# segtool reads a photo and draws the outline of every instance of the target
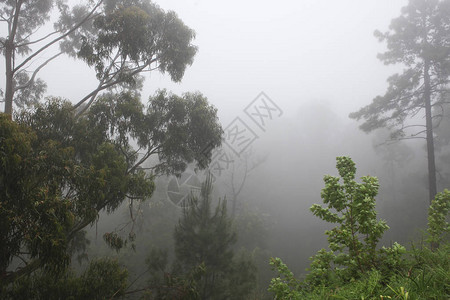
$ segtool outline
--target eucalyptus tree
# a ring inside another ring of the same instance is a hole
[[[392,129],[391,139],[401,139],[422,138],[426,140],[428,157],[429,196],[430,202],[437,193],[434,141],[433,128],[439,125],[440,121],[444,115],[444,104],[449,100],[450,54],[450,0],[410,0],[407,6],[403,8],[399,17],[392,20],[389,31],[383,33],[376,30],[375,35],[381,41],[385,41],[387,45],[387,51],[377,56],[385,64],[402,64],[405,68],[401,74],[395,74],[388,78],[388,89],[384,95],[375,97],[372,103],[349,115],[356,120],[364,119],[364,123],[359,127],[364,131],[368,132],[385,127]],[[422,116],[426,119],[424,123],[420,122]]]
[[[49,63],[63,54],[82,60],[89,66],[94,68],[98,82],[96,88],[80,99],[74,107],[75,109],[86,103],[80,113],[96,100],[100,93],[109,89],[123,90],[138,89],[142,84],[142,73],[153,70],[169,73],[172,80],[180,82],[187,66],[191,64],[198,48],[191,43],[195,35],[193,30],[186,26],[173,11],[166,12],[150,1],[142,0],[108,0],[87,1],[71,7],[63,0],[28,1],[24,0],[9,0],[0,2],[0,21],[4,23],[5,35],[0,38],[0,48],[5,58],[5,67],[6,81],[4,87],[5,112],[12,116],[14,104],[21,106],[31,101],[37,101],[45,93],[46,84],[36,76]],[[45,25],[58,14],[53,31],[44,32],[50,27]],[[49,58],[44,61],[40,59],[44,53]],[[68,71],[61,68],[61,73]]]
[[[29,1],[25,0],[0,1],[0,21],[6,25],[6,36],[0,38],[0,48],[5,58],[6,78],[4,94],[5,114],[0,114],[0,291],[8,288],[19,279],[42,270],[52,275],[58,275],[67,268],[71,255],[85,246],[84,229],[97,220],[101,211],[113,212],[125,201],[142,201],[151,196],[154,189],[154,177],[164,174],[181,174],[188,164],[195,162],[202,169],[211,161],[211,150],[221,144],[222,129],[217,117],[217,111],[201,93],[187,93],[179,96],[160,90],[145,105],[141,102],[139,90],[143,82],[142,73],[154,70],[168,73],[173,81],[180,81],[186,69],[192,62],[198,48],[191,44],[195,33],[181,21],[174,12],[166,12],[150,1],[142,0],[88,0],[71,8],[64,0]],[[64,54],[79,59],[95,69],[98,85],[73,105],[67,101],[51,97],[45,104],[39,103],[46,90],[46,84],[36,76],[49,63]],[[105,239],[111,247],[120,248],[124,243],[114,235],[106,235]],[[24,108],[15,114],[15,122],[11,121],[14,105]],[[56,18],[53,31],[45,33],[52,18]],[[49,58],[41,62],[44,52]]]
[[[217,112],[200,93],[177,96],[160,90],[145,107],[136,95],[130,92],[103,96],[82,116],[77,116],[70,102],[54,99],[18,114],[15,121],[8,120],[7,114],[0,114],[0,290],[22,276],[31,274],[38,269],[48,270],[52,274],[58,274],[67,267],[72,253],[82,250],[85,244],[84,229],[96,221],[101,211],[113,212],[125,201],[143,201],[151,196],[154,190],[154,177],[163,174],[179,174],[185,170],[187,164],[195,162],[201,168],[206,166],[211,158],[211,151],[207,152],[202,148],[206,140],[213,148],[221,144],[222,130],[217,117]],[[104,235],[109,245],[118,249],[124,244],[113,235]],[[142,164],[153,156],[152,164]],[[135,142],[139,149],[131,147]],[[16,268],[14,262],[22,262]]]

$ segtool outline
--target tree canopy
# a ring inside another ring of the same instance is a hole
[[[401,74],[395,74],[388,78],[388,89],[384,95],[375,97],[372,103],[349,115],[352,119],[365,120],[360,127],[364,132],[369,132],[378,128],[386,127],[392,130],[392,139],[424,138],[427,142],[430,201],[436,195],[436,171],[434,155],[434,144],[433,127],[438,126],[444,115],[444,105],[448,100],[449,92],[448,85],[450,77],[450,45],[449,41],[450,31],[450,0],[410,0],[407,6],[403,8],[400,16],[392,21],[388,31],[384,33],[376,30],[375,35],[380,41],[386,41],[387,51],[378,55],[379,59],[387,65],[392,64],[402,64],[405,68]],[[425,124],[419,120],[420,115],[425,117]]]
[[[42,68],[62,54],[66,54],[83,61],[89,66],[95,68],[98,84],[96,88],[81,99],[78,99],[74,109],[86,103],[81,112],[94,102],[102,91],[113,89],[120,91],[139,89],[142,85],[142,72],[156,70],[167,72],[174,81],[181,81],[186,68],[191,64],[198,48],[191,43],[195,36],[194,31],[185,25],[173,11],[166,12],[150,1],[138,0],[89,1],[70,7],[63,1],[56,0],[34,1],[18,1],[3,1],[0,5],[0,21],[5,22],[7,35],[0,38],[0,48],[6,59],[5,112],[11,115],[14,102],[18,107],[39,100],[45,92],[46,83],[36,77]],[[43,27],[50,19],[50,15],[56,13],[60,15],[54,25],[54,31],[41,36]],[[44,52],[50,57],[43,62],[37,58]]]
[[[177,174],[183,171],[188,163],[197,162],[200,167],[207,165],[211,155],[202,148],[205,138],[216,147],[221,141],[222,129],[218,122],[215,109],[208,104],[206,98],[199,94],[186,94],[181,97],[161,91],[150,99],[147,108],[131,93],[105,95],[82,116],[77,117],[72,105],[60,99],[54,99],[18,114],[15,122],[9,121],[6,114],[1,114],[0,157],[1,168],[0,179],[1,253],[0,262],[1,282],[7,284],[22,274],[26,274],[43,267],[55,271],[64,270],[68,263],[72,250],[80,250],[84,241],[83,229],[96,220],[100,211],[113,212],[124,200],[133,201],[144,200],[152,195],[154,188],[153,177],[158,174]],[[10,269],[13,259],[20,259],[27,263],[14,270]],[[139,151],[132,147],[133,143],[138,143]],[[154,164],[145,162],[149,158]]]

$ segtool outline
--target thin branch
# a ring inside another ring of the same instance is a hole
[[[127,290],[137,281],[151,269],[147,269],[147,270],[138,275],[128,286],[125,290],[125,291]],[[129,294],[133,293],[140,292],[147,290],[145,287],[144,289],[142,289],[131,291],[125,292],[125,294]],[[119,289],[112,295],[110,299],[112,299],[122,290],[120,289]]]
[[[34,58],[40,53],[57,42],[63,39],[76,30],[80,27],[91,18],[94,13],[104,0],[100,0],[88,14],[78,23],[64,34],[57,38],[51,41],[42,47],[34,53],[25,59],[23,62],[13,69],[13,73],[20,69],[21,68],[27,63]]]
[[[60,31],[59,30],[48,34],[45,36],[39,39],[25,43],[21,44],[17,44],[16,47],[21,47],[30,45],[41,42],[42,41],[55,34],[60,33]],[[23,39],[21,40],[26,40],[31,34],[30,35]]]
[[[416,133],[410,135],[410,137],[417,137],[417,136],[426,132],[426,130],[422,130],[424,131],[420,131]]]
[[[133,172],[143,163],[152,155],[160,152],[158,151],[161,147],[161,145],[158,146],[154,148],[149,150],[128,172],[128,173],[132,173]]]
[[[105,78],[101,79],[97,87],[97,89],[84,98],[74,106],[74,109],[78,108],[79,106],[90,98],[90,99],[87,106],[77,113],[77,116],[83,114],[92,103],[95,99],[98,94],[102,89],[101,89],[103,85],[105,85],[113,79],[113,77],[109,78],[111,79],[106,80]],[[106,71],[108,74],[112,68],[114,64],[114,63],[119,56],[119,51],[114,58]]]
[[[91,99],[86,106],[82,110],[78,112],[76,116],[80,116],[81,115],[86,111],[95,99],[96,98],[91,96],[96,96],[99,92],[117,84],[122,82],[124,81],[118,79],[114,81],[109,83],[102,86],[97,87],[97,88],[86,96],[75,105],[74,104],[73,109],[75,109],[85,102],[90,98],[92,98]],[[147,66],[143,66],[141,67],[136,69],[128,75],[133,76],[141,72]]]
[[[403,126],[402,125],[401,130],[413,127],[426,127],[426,125],[406,125],[408,126]]]
[[[22,85],[15,88],[15,90],[18,90],[23,89],[28,87],[33,83],[36,76],[39,71],[51,61],[64,53],[62,52],[59,53],[53,56],[48,59],[43,63],[33,72],[32,76],[28,82]]]

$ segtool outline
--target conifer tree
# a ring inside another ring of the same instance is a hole
[[[364,132],[369,132],[378,128],[387,128],[392,130],[392,139],[404,139],[421,138],[426,140],[428,159],[429,197],[430,204],[437,192],[435,153],[434,147],[435,137],[433,131],[440,123],[444,115],[444,105],[448,100],[450,72],[450,46],[449,42],[450,6],[450,0],[410,0],[407,6],[403,8],[400,16],[392,21],[388,32],[375,31],[375,36],[381,41],[385,41],[387,45],[387,51],[377,56],[385,64],[402,64],[405,68],[402,74],[395,74],[388,78],[388,89],[384,95],[375,97],[372,103],[350,114],[350,118],[365,120],[360,127]],[[417,117],[421,117],[426,122],[421,122]]]
[[[211,197],[212,187],[211,177],[208,177],[202,188],[199,198],[193,196],[188,205],[184,208],[182,217],[175,229],[174,235],[175,241],[176,267],[183,272],[188,272],[202,264],[205,270],[197,284],[200,299],[241,299],[251,292],[254,286],[255,278],[255,268],[250,259],[243,256],[236,257],[232,247],[236,242],[237,236],[232,227],[232,221],[227,215],[226,201],[220,201],[213,212],[212,207],[212,201]]]

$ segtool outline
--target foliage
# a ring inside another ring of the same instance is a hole
[[[312,264],[312,271],[309,277],[313,282],[323,279],[322,274],[324,266],[317,262],[317,259],[326,265],[332,264],[345,267],[337,271],[340,277],[349,278],[356,278],[358,272],[364,273],[376,267],[378,258],[376,251],[377,244],[384,232],[388,227],[384,221],[376,221],[375,198],[378,192],[378,179],[368,176],[362,178],[362,183],[358,183],[354,180],[356,171],[355,165],[349,157],[337,157],[337,167],[341,178],[328,175],[324,177],[325,187],[322,191],[321,195],[324,203],[329,205],[325,208],[315,203],[311,208],[313,214],[330,223],[338,223],[337,227],[327,231],[329,246],[332,252],[326,253],[322,251]],[[313,268],[317,265],[318,269]]]
[[[275,278],[272,278],[268,291],[272,292],[276,299],[293,299],[291,300],[301,299],[300,282],[299,280],[295,278],[293,274],[288,268],[281,260],[280,258],[271,258],[270,263],[273,269],[277,271],[279,277]]]
[[[146,290],[143,296],[144,299],[201,299],[198,284],[206,270],[204,264],[200,264],[188,272],[189,273],[180,274],[176,272],[167,272],[166,268],[168,263],[168,256],[167,251],[152,249],[146,261],[152,274],[150,281],[150,285]]]
[[[12,289],[7,292],[0,290],[0,296],[4,299],[102,299],[110,299],[123,294],[127,285],[128,272],[119,266],[116,260],[104,258],[103,259],[91,262],[87,269],[80,276],[76,276],[73,272],[68,271],[56,278],[45,273],[38,272],[29,277],[24,277],[15,282]]]
[[[11,122],[3,113],[0,117],[0,217],[0,270],[2,282],[12,275],[7,269],[13,259],[23,253],[33,259],[38,259],[40,265],[44,266],[47,270],[58,271],[66,266],[68,262],[66,235],[74,224],[75,220],[72,210],[73,205],[68,199],[64,199],[56,187],[65,180],[73,169],[70,159],[73,154],[73,149],[59,146],[56,142],[49,140],[40,142],[33,131],[29,128]],[[29,264],[27,268],[32,268]]]
[[[450,209],[450,191],[446,189],[442,192],[437,194],[435,198],[432,202],[429,208],[428,215],[428,226],[427,230],[429,235],[427,241],[433,244],[437,244],[438,245],[444,240],[448,241],[448,235],[450,231],[450,226],[447,220]]]
[[[420,250],[415,247],[408,251],[396,242],[390,247],[375,248],[376,243],[387,226],[383,222],[375,220],[374,200],[378,187],[376,179],[371,177],[363,177],[363,184],[354,182],[355,166],[349,157],[337,157],[337,166],[341,178],[329,176],[324,177],[326,185],[322,192],[324,203],[328,204],[327,209],[315,204],[311,208],[314,214],[330,222],[341,225],[327,232],[329,244],[333,251],[322,249],[313,257],[309,272],[303,281],[298,280],[283,262],[278,258],[272,258],[270,263],[279,275],[271,280],[269,290],[278,299],[448,299],[450,291],[450,265],[448,258],[450,251],[450,243],[444,242],[435,252],[423,246]],[[441,226],[446,214],[442,218],[447,191],[438,195],[430,215],[439,216],[432,227],[439,228],[437,232],[440,236],[445,225]],[[370,228],[362,222],[370,222],[374,231],[360,231]],[[359,237],[355,240],[351,239],[353,234]]]
[[[425,299],[448,299],[450,295],[450,263],[448,259],[450,252],[450,244],[447,242],[440,245],[441,246],[433,251],[423,245],[419,248],[414,246],[410,253],[410,267],[407,274],[401,274],[399,279],[397,279],[410,293],[411,298]]]
[[[42,272],[44,277],[56,279],[66,273],[71,256],[75,251],[85,251],[87,241],[83,229],[97,220],[102,210],[112,214],[126,199],[130,205],[150,197],[154,190],[154,177],[160,175],[181,174],[189,163],[197,163],[198,168],[205,168],[211,160],[211,150],[221,144],[222,130],[217,118],[217,112],[200,93],[189,93],[179,96],[159,90],[146,106],[141,103],[139,93],[143,80],[142,73],[154,70],[166,73],[176,82],[181,80],[187,67],[192,63],[198,48],[191,43],[196,34],[181,21],[173,11],[166,12],[148,0],[107,0],[85,1],[71,7],[64,1],[55,0],[33,1],[14,1],[3,1],[0,5],[0,17],[6,26],[5,37],[0,37],[0,49],[6,60],[5,115],[1,115],[0,160],[2,168],[0,172],[0,288],[6,292],[30,277]],[[60,99],[51,98],[44,104],[39,103],[46,90],[46,83],[36,77],[41,69],[63,53],[80,60],[95,69],[98,85],[74,105]],[[96,286],[93,278],[104,276],[108,281],[108,268],[92,265],[92,281],[85,284],[89,289],[81,298],[106,297],[88,293],[100,290],[109,293],[101,279]],[[108,245],[118,250],[128,244],[116,231],[103,236]],[[14,116],[17,124],[11,123],[13,104],[25,109]],[[41,35],[48,27],[50,16],[55,19],[54,30]],[[132,229],[128,237],[134,247],[135,234]],[[44,52],[49,58],[44,61],[40,60]]]
[[[254,290],[256,278],[255,274],[256,270],[251,257],[244,253],[236,255],[233,250],[236,239],[231,220],[227,215],[226,202],[219,202],[216,208],[212,211],[212,201],[211,196],[212,188],[211,177],[208,177],[201,190],[199,198],[192,196],[187,206],[183,210],[183,214],[174,231],[175,251],[175,257],[171,270],[167,270],[167,252],[153,251],[148,261],[153,277],[150,283],[150,287],[157,287],[157,292],[153,291],[153,299],[168,299],[170,295],[181,290],[186,292],[187,282],[190,287],[189,293],[193,299],[244,299]],[[179,285],[175,288],[168,288],[168,280]],[[170,299],[185,299],[176,297]]]
[[[119,92],[140,89],[142,85],[143,78],[140,74],[147,71],[156,70],[167,72],[174,81],[181,81],[186,68],[192,63],[198,48],[191,43],[195,36],[194,32],[183,23],[173,11],[166,12],[156,5],[146,0],[109,0],[85,1],[71,7],[63,1],[56,0],[34,1],[3,1],[0,5],[0,16],[5,25],[5,37],[0,37],[0,49],[6,60],[5,112],[12,115],[13,102],[20,106],[37,102],[45,92],[46,84],[36,76],[46,65],[63,53],[82,60],[95,69],[99,85],[75,104],[75,108],[86,102],[83,111],[96,100],[101,92],[113,89]],[[51,15],[55,16],[54,31],[48,31],[47,24]],[[43,62],[38,58],[45,52],[49,58]]]
[[[379,270],[372,270],[363,275],[357,280],[346,282],[342,282],[337,286],[317,285],[314,290],[305,289],[301,282],[294,278],[290,280],[283,276],[290,273],[289,269],[277,267],[278,277],[273,279],[269,289],[274,295],[275,299],[315,299],[319,300],[330,299],[341,299],[352,300],[371,299],[375,300],[382,299],[434,299],[439,300],[444,299],[448,299],[450,291],[450,286],[448,278],[450,278],[450,270],[448,260],[449,251],[447,243],[446,249],[441,248],[436,252],[432,252],[426,248],[422,250],[415,249],[411,252],[412,258],[408,261],[411,267],[408,271],[397,274],[385,280]],[[288,284],[292,282],[291,286]]]
[[[1,255],[0,260],[1,283],[8,284],[18,277],[43,267],[55,274],[67,267],[72,249],[84,249],[78,242],[83,242],[82,230],[97,220],[100,211],[113,212],[126,198],[130,201],[140,201],[150,197],[154,189],[153,174],[147,174],[141,166],[151,155],[160,158],[151,168],[160,173],[170,174],[182,172],[187,164],[196,161],[201,166],[207,164],[211,154],[200,147],[206,138],[215,143],[220,143],[222,130],[217,120],[216,111],[201,94],[187,94],[182,97],[159,92],[155,98],[151,98],[146,113],[138,98],[129,93],[105,96],[82,117],[77,117],[70,103],[57,99],[50,100],[44,105],[37,105],[35,109],[24,111],[17,116],[17,123],[10,122],[5,115],[1,115],[0,160],[2,165],[0,176]],[[9,268],[14,259],[22,259],[27,265],[13,270]],[[141,157],[131,146],[135,141],[145,153]],[[111,245],[120,248],[120,240],[107,238]],[[184,146],[177,147],[178,142]]]
[[[222,129],[217,116],[217,110],[209,104],[206,98],[199,93],[186,93],[182,97],[168,93],[164,89],[156,92],[154,96],[150,97],[147,108],[140,103],[138,96],[132,93],[108,94],[101,98],[96,105],[90,109],[86,118],[91,126],[99,126],[101,130],[97,134],[103,138],[115,138],[116,142],[126,154],[126,159],[132,164],[131,169],[136,169],[145,161],[152,156],[158,156],[158,163],[149,168],[156,175],[181,174],[186,168],[188,163],[197,162],[199,168],[205,168],[210,161],[211,155],[210,147],[214,148],[221,145]],[[134,140],[139,148],[140,155],[139,160],[136,151],[130,146],[130,138]]]
[[[239,234],[235,248],[240,250],[243,254],[250,255],[257,269],[257,289],[255,297],[257,299],[261,299],[264,295],[268,297],[267,287],[272,277],[271,267],[267,263],[270,257],[270,252],[268,243],[268,239],[270,236],[270,232],[273,226],[274,221],[270,215],[262,212],[255,207],[250,208],[250,205],[245,205],[233,221],[234,229]]]
[[[127,286],[127,282],[126,280],[128,275],[127,271],[120,268],[117,262],[105,259],[99,261],[95,261],[91,263],[88,269],[81,278],[82,284],[81,294],[79,298],[88,299],[102,299],[109,297],[120,296],[125,290]]]

